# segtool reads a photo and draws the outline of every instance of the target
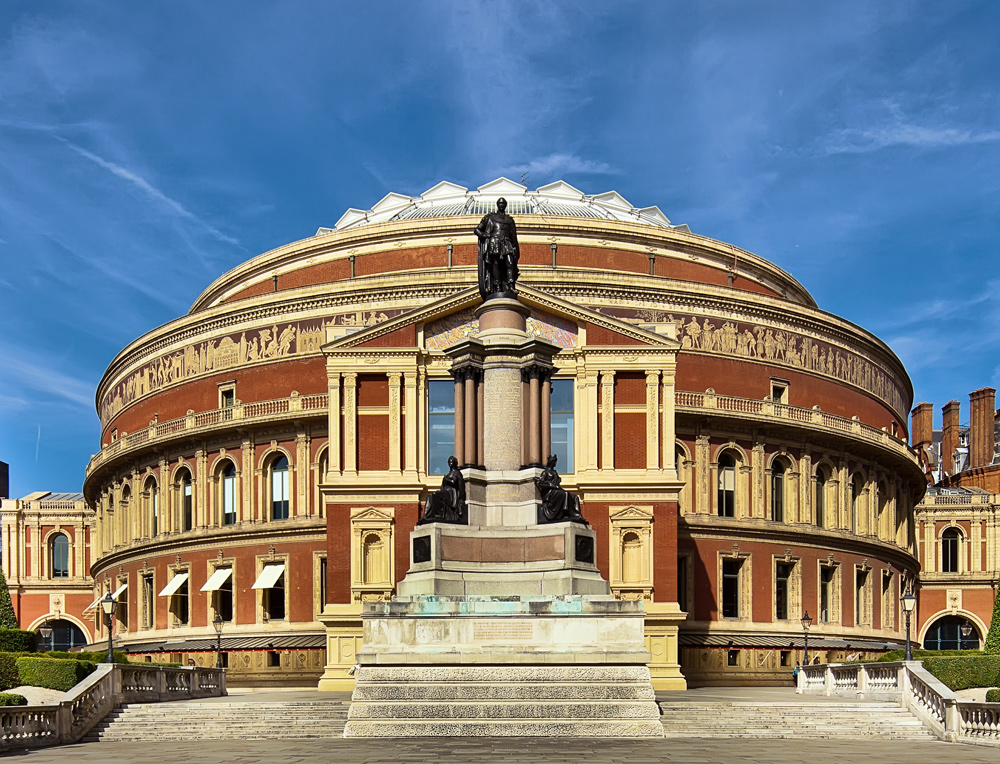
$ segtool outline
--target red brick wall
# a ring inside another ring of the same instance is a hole
[[[646,447],[645,414],[637,413],[617,413],[615,417],[614,440],[615,445],[614,456],[614,468],[619,469],[644,469],[646,465]]]
[[[589,323],[586,325],[587,335],[587,345],[641,345],[645,344],[641,340],[626,336],[594,324]]]

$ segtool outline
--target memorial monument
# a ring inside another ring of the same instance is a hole
[[[615,600],[596,566],[595,539],[576,496],[562,488],[551,446],[549,403],[552,358],[560,348],[526,333],[528,310],[517,298],[519,250],[515,224],[502,197],[476,228],[479,244],[479,289],[484,301],[478,308],[479,334],[447,349],[455,380],[455,450],[441,488],[427,498],[422,517],[410,538],[410,568],[390,601],[364,603],[364,636],[345,736],[552,736],[657,737],[663,734],[648,670],[642,602]]]

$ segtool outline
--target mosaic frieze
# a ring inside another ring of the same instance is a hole
[[[139,399],[174,383],[249,363],[316,353],[327,340],[327,330],[331,328],[342,334],[377,325],[401,314],[402,310],[382,311],[351,311],[316,320],[276,323],[267,328],[230,334],[221,338],[199,342],[155,358],[128,375],[103,397],[100,413],[102,424],[106,423],[124,408]]]
[[[475,317],[473,307],[428,323],[424,332],[426,349],[442,351],[465,339],[478,336],[478,321]],[[575,347],[577,343],[577,328],[574,322],[549,314],[543,314],[537,317],[533,315],[528,317],[526,323],[526,331],[530,336],[545,340],[561,348]]]
[[[595,307],[595,311],[629,322],[658,333],[676,337],[685,349],[756,359],[824,374],[863,389],[883,401],[894,411],[904,417],[909,404],[894,378],[866,357],[807,335],[753,323],[685,314],[675,314],[656,310]]]

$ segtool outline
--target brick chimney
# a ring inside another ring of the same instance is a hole
[[[955,468],[954,453],[959,444],[960,410],[960,403],[955,399],[945,404],[942,409],[943,417],[943,426],[941,448],[941,468],[947,474],[952,474]]]
[[[970,393],[970,428],[969,463],[970,469],[989,465],[993,459],[994,441],[993,427],[996,389],[985,387]]]
[[[933,404],[921,401],[911,412],[911,438],[913,447],[919,450],[922,446],[926,446],[932,444],[933,422]]]

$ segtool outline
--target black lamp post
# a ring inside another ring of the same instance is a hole
[[[806,611],[800,621],[804,632],[804,647],[803,666],[809,666],[808,645],[808,633],[812,623],[812,619]]]
[[[965,645],[972,631],[972,626],[970,622],[966,621],[960,626],[960,640],[959,649],[962,650],[967,649]]]
[[[108,637],[107,660],[109,664],[113,663],[112,634],[112,616],[115,611],[117,604],[109,590],[106,595],[101,601],[101,606],[105,616],[106,627],[108,632]]]
[[[49,651],[53,651],[53,627],[46,622],[40,626],[38,630],[39,634],[43,640],[49,640]]]
[[[913,661],[910,636],[910,622],[911,616],[916,604],[916,598],[908,586],[906,591],[901,598],[901,602],[902,608],[905,614],[906,634],[906,638],[905,661]]]
[[[221,653],[221,639],[224,623],[220,613],[216,613],[215,617],[213,621],[213,625],[217,634],[217,657],[216,668],[222,668]]]

